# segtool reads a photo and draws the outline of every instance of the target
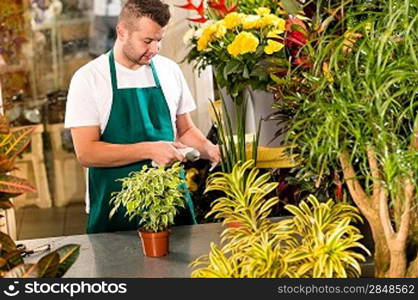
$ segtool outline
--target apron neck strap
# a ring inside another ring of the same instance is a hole
[[[109,58],[109,62],[110,68],[111,78],[113,93],[117,92],[117,80],[115,63],[113,49],[110,52]]]
[[[154,80],[157,88],[160,88],[160,83],[156,70],[154,66],[154,64],[151,60],[150,66],[152,70]]]
[[[115,92],[118,90],[117,85],[117,80],[115,62],[113,50],[113,48],[110,52],[109,59],[110,71],[111,75],[111,79],[113,92]],[[152,61],[151,61],[150,65],[155,83],[157,88],[161,88],[160,83],[156,70]]]

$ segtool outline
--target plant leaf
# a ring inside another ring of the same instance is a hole
[[[2,193],[6,193],[10,194],[19,195],[23,193],[32,192],[32,193],[36,192],[36,191],[26,179],[22,179],[15,176],[2,174],[0,176],[0,192]]]
[[[59,264],[57,274],[56,272],[56,277],[62,277],[68,270],[73,264],[75,262],[79,255],[80,245],[76,244],[69,244],[64,246],[63,246],[53,252],[56,252],[59,256]]]
[[[48,254],[43,257],[38,261],[37,265],[38,267],[39,277],[50,278],[55,278],[57,273],[60,261],[60,257],[58,253],[55,251],[53,252]]]

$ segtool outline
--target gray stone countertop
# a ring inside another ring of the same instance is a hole
[[[167,278],[171,277],[178,278],[186,278],[191,276],[192,269],[188,265],[198,257],[209,253],[211,242],[219,243],[221,233],[224,228],[220,223],[209,223],[196,225],[172,227],[170,235],[170,253],[166,256],[159,258],[148,258],[143,255],[140,239],[136,231],[79,235],[47,238],[19,241],[18,243],[23,243],[29,250],[50,243],[52,251],[63,245],[73,243],[81,245],[80,254],[77,260],[64,276],[70,278],[103,278],[122,277]],[[38,253],[24,259],[29,263],[38,261],[45,253]]]

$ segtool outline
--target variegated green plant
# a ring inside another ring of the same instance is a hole
[[[272,197],[266,200],[265,197],[277,188],[278,183],[274,182],[270,182],[270,174],[267,173],[259,176],[259,170],[254,168],[254,160],[249,160],[245,162],[238,162],[233,168],[231,173],[218,172],[213,174],[208,178],[206,192],[213,191],[222,191],[225,195],[217,199],[213,202],[211,211],[206,216],[214,214],[215,219],[223,219],[224,223],[240,221],[249,230],[256,231],[266,219],[270,213],[273,206],[277,204],[279,200],[277,197]]]
[[[15,169],[15,159],[29,144],[34,127],[24,127],[16,130],[10,129],[8,120],[5,116],[0,114],[0,209],[6,209],[14,206],[10,200],[10,198],[20,195],[27,192],[36,192],[28,180],[7,174],[11,171]]]
[[[184,194],[186,187],[185,180],[180,177],[184,171],[183,167],[178,162],[167,168],[162,167],[154,168],[150,168],[145,165],[140,171],[130,173],[128,177],[117,180],[122,182],[122,187],[121,191],[112,193],[112,197],[110,202],[113,207],[110,213],[110,218],[122,206],[126,208],[126,215],[131,220],[139,216],[138,226],[141,230],[149,232],[159,232],[165,230],[174,223],[174,218],[177,213],[177,208],[181,207],[185,207],[185,198]]]
[[[360,248],[368,253],[368,251],[359,241],[362,237],[358,229],[349,223],[356,221],[361,221],[356,208],[346,203],[336,203],[331,200],[325,203],[320,203],[312,194],[306,201],[302,201],[299,206],[287,205],[286,208],[293,214],[292,218],[274,222],[268,221],[258,230],[251,232],[241,228],[225,231],[227,244],[220,248],[212,244],[210,253],[195,260],[191,265],[198,268],[193,271],[192,277],[239,278],[263,278],[325,277],[332,278],[357,277],[361,275],[360,261],[365,261],[365,256],[354,250]],[[235,237],[241,235],[240,239]]]

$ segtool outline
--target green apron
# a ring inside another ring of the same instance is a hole
[[[151,67],[156,87],[118,89],[116,71],[113,51],[111,51],[109,57],[110,70],[113,93],[112,105],[108,122],[100,140],[115,144],[129,144],[148,141],[175,141],[169,109],[156,72],[152,62]],[[144,164],[150,165],[150,161],[146,160],[120,167],[95,168],[89,168],[88,173],[90,208],[87,227],[87,233],[95,233],[128,230],[135,230],[138,226],[138,218],[131,221],[125,215],[126,209],[122,206],[110,220],[109,215],[111,208],[109,204],[112,192],[121,191],[121,182],[115,180],[128,176],[130,172],[140,170]],[[186,197],[190,223],[196,223],[190,194],[186,191]]]

